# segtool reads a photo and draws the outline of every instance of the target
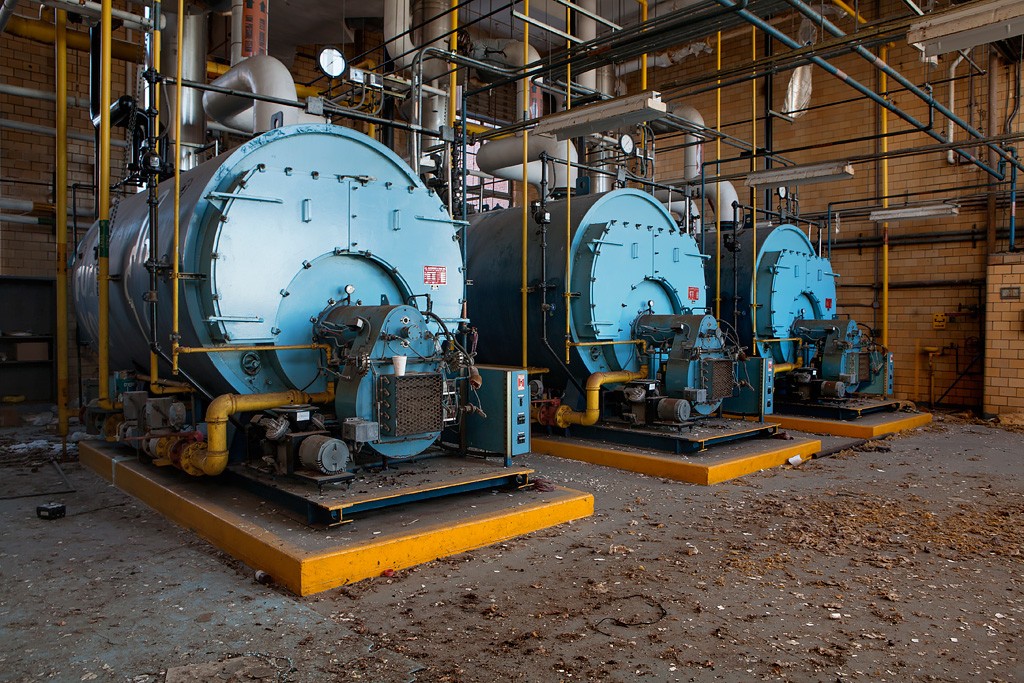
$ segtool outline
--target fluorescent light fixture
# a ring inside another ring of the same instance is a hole
[[[816,164],[800,165],[775,168],[752,172],[746,175],[745,185],[749,187],[767,188],[786,187],[851,179],[854,175],[853,165],[847,161],[839,161]]]
[[[876,222],[888,222],[902,220],[959,215],[959,208],[956,204],[936,203],[877,210],[870,213],[869,220]]]
[[[641,93],[592,103],[543,117],[532,131],[541,134],[553,134],[559,141],[607,131],[663,118],[668,114],[667,105],[663,103],[659,92],[647,91]]]
[[[1018,0],[983,0],[963,6],[959,9],[941,12],[933,16],[927,15],[910,27],[907,36],[908,43],[917,44],[923,49],[926,56],[932,56],[1011,38],[1024,34],[1024,4]]]

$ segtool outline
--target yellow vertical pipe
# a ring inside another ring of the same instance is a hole
[[[179,322],[179,286],[180,233],[181,149],[182,99],[183,47],[184,15],[184,0],[178,0],[177,7],[178,14],[176,44],[176,84],[174,134],[175,141],[174,172],[172,269],[171,279],[172,283],[172,373],[178,374]]]
[[[888,348],[889,318],[889,223],[885,221],[882,225],[882,300],[881,304],[882,324],[882,345]],[[885,155],[888,149],[888,140],[886,136],[888,132],[888,122],[887,111],[884,107],[880,107],[881,115],[881,150],[883,154],[881,161],[882,199],[883,208],[888,207],[889,181],[888,159]],[[880,73],[880,89],[883,94],[887,92],[887,77],[884,71]],[[880,57],[882,61],[888,61],[888,47],[883,45],[880,49]]]
[[[724,210],[721,203],[721,182],[716,182],[716,278],[715,292],[716,296],[715,313],[716,318],[721,319],[721,266],[722,244],[722,224],[721,217]],[[716,92],[716,130],[721,131],[722,121],[721,80],[718,78]],[[716,71],[720,73],[722,66],[722,33],[718,30],[716,43],[717,47],[716,54]],[[720,161],[722,148],[721,137],[716,136],[716,176],[720,175],[721,171]]]
[[[571,293],[571,239],[572,235],[571,204],[572,195],[574,188],[570,185],[566,191],[565,254],[564,296],[565,340],[565,363],[569,363],[571,359],[571,322],[570,315]],[[571,62],[566,67],[566,80],[567,86],[565,104],[566,111],[571,109],[571,93],[572,83]],[[567,176],[567,183],[571,182],[571,150],[572,140],[567,138],[565,152]],[[566,32],[571,33],[571,9],[566,8]],[[567,40],[566,44],[567,50],[572,47],[571,41]]]
[[[521,325],[522,329],[521,344],[521,363],[523,367],[528,367],[528,309],[527,304],[528,272],[527,274],[528,262],[527,257],[529,222],[528,147],[528,131],[524,129],[522,135],[522,171],[523,175],[522,192],[521,279]],[[523,66],[529,63],[529,22],[523,22]],[[521,114],[524,120],[529,118],[530,87],[528,78],[524,90],[524,101],[520,104],[524,108]],[[523,9],[524,16],[529,17],[529,0],[524,0]]]
[[[757,254],[758,250],[757,235],[757,217],[758,191],[755,187],[753,191],[752,212],[752,301],[751,305],[752,329],[752,339],[756,340],[758,336],[757,321],[758,313],[757,290]],[[752,149],[750,170],[757,171],[757,79],[751,79],[752,111]],[[757,56],[756,41],[757,35],[756,28],[751,28],[752,54],[752,61],[756,63]],[[756,348],[752,348],[751,353],[756,352]]]
[[[110,220],[110,168],[111,162],[110,115],[112,42],[112,0],[102,0],[101,11],[101,54],[99,154],[99,205],[98,209],[99,225],[98,256],[98,401],[100,408],[109,409],[113,407],[109,387],[110,370],[109,365],[109,242]]]
[[[449,90],[447,116],[447,124],[449,128],[453,128],[455,123],[456,112],[457,73],[454,67],[450,65],[452,69],[449,75]],[[449,37],[449,51],[453,53],[457,52],[458,44],[457,32],[459,24],[458,19],[458,0],[450,0],[450,20],[449,25],[451,33]]]
[[[55,83],[56,173],[55,186],[56,234],[56,357],[57,383],[58,433],[62,438],[62,445],[66,449],[66,437],[68,433],[68,313],[67,228],[68,146],[67,123],[68,99],[66,25],[67,14],[65,10],[57,10],[55,22]]]
[[[644,53],[641,57],[642,62],[641,77],[641,91],[646,91],[648,86],[648,72],[647,53]],[[641,23],[646,24],[648,17],[648,0],[638,0],[641,7]]]
[[[151,32],[152,60],[150,67],[159,74],[161,67],[160,59],[161,43],[161,32],[160,27],[161,13],[161,0],[154,0],[153,25]],[[160,85],[157,81],[150,83],[150,104],[156,111],[154,119],[154,128],[157,134],[155,138],[159,136],[160,112],[161,103],[160,98]],[[159,379],[158,358],[155,352],[150,350],[150,389],[159,389]],[[153,175],[150,181],[158,188],[159,175]]]

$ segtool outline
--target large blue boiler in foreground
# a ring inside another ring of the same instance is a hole
[[[526,364],[546,370],[534,379],[534,420],[550,427],[590,426],[598,421],[637,427],[680,425],[696,417],[713,415],[736,388],[736,352],[725,340],[714,317],[708,315],[703,260],[694,238],[678,226],[662,204],[648,194],[629,188],[552,202],[533,211],[528,226]],[[469,233],[467,268],[472,281],[469,310],[480,339],[480,361],[520,366],[524,361],[521,297],[522,212],[517,208],[474,215]]]
[[[803,405],[835,402],[855,393],[891,396],[893,389],[893,356],[876,341],[872,332],[853,320],[837,315],[837,276],[828,258],[819,256],[807,235],[793,224],[757,228],[755,248],[753,229],[745,229],[734,235],[724,233],[721,261],[721,319],[736,330],[741,344],[753,354],[773,362],[776,375],[777,404]],[[716,281],[715,268],[708,268],[709,289],[714,292]]]
[[[404,458],[423,452],[460,416],[460,383],[476,374],[456,335],[463,320],[464,277],[457,228],[443,204],[395,153],[361,133],[330,125],[300,125],[270,131],[181,176],[179,364],[209,400],[207,439],[190,426],[203,421],[176,395],[152,397],[142,387],[118,393],[124,413],[108,425],[108,437],[138,445],[149,457],[171,463],[193,474],[218,474],[228,463],[227,421],[233,414],[256,412],[252,421],[242,425],[250,461],[270,473],[309,472],[317,476],[345,474],[359,459]],[[111,367],[148,375],[151,343],[171,348],[173,182],[160,184],[157,262],[150,261],[149,209],[146,192],[123,199],[113,212],[109,237]],[[97,261],[100,237],[97,223],[80,244],[73,274],[74,297],[81,331],[97,339]],[[257,396],[284,396],[286,404],[271,410]],[[155,331],[148,322],[152,297],[158,300]],[[149,269],[157,269],[158,287],[151,294]]]

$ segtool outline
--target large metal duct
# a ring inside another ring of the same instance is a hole
[[[206,115],[203,108],[202,92],[189,88],[182,88],[181,149],[181,158],[179,162],[183,171],[193,168],[201,162],[197,151],[206,145]],[[208,38],[207,13],[186,14],[184,20],[182,79],[200,82],[206,82],[206,58]],[[167,24],[163,32],[164,38],[161,42],[161,72],[167,77],[178,78],[176,39],[179,17],[175,14],[165,14]],[[160,89],[162,95],[161,122],[170,130],[169,149],[174,147],[174,127],[177,87],[165,86]]]

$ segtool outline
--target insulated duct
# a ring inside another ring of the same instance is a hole
[[[521,135],[485,142],[477,153],[476,160],[480,170],[493,176],[514,181],[522,181],[523,147]],[[542,178],[542,162],[540,157],[543,152],[553,159],[560,159],[565,155],[566,143],[557,141],[554,137],[538,134],[528,136],[528,147],[527,182],[533,185],[539,185]],[[578,171],[573,165],[568,174],[564,161],[549,161],[549,193],[575,188]],[[570,162],[577,163],[578,157],[575,146],[569,144]]]
[[[387,51],[393,62],[396,71],[401,71],[409,68],[413,61],[416,49],[409,31],[411,24],[410,0],[384,0],[383,10],[384,38]]]
[[[203,99],[200,91],[189,88],[182,88],[181,157],[179,161],[182,171],[186,171],[199,165],[198,149],[206,145],[206,118],[203,108]],[[186,14],[184,18],[182,79],[200,82],[206,82],[207,22],[206,13]],[[163,32],[160,60],[162,74],[171,78],[177,78],[177,45],[178,15],[165,13],[166,27]],[[166,126],[170,136],[168,149],[174,150],[174,123],[177,87],[160,87],[162,99],[161,121]]]
[[[211,83],[223,88],[297,102],[295,107],[248,98],[243,95],[230,95],[217,92],[206,92],[202,99],[202,106],[208,116],[222,125],[249,133],[262,133],[275,127],[272,118],[280,112],[283,119],[281,126],[299,123],[323,123],[323,118],[305,114],[296,98],[295,84],[289,71],[280,61],[267,55],[257,55],[244,60]]]

